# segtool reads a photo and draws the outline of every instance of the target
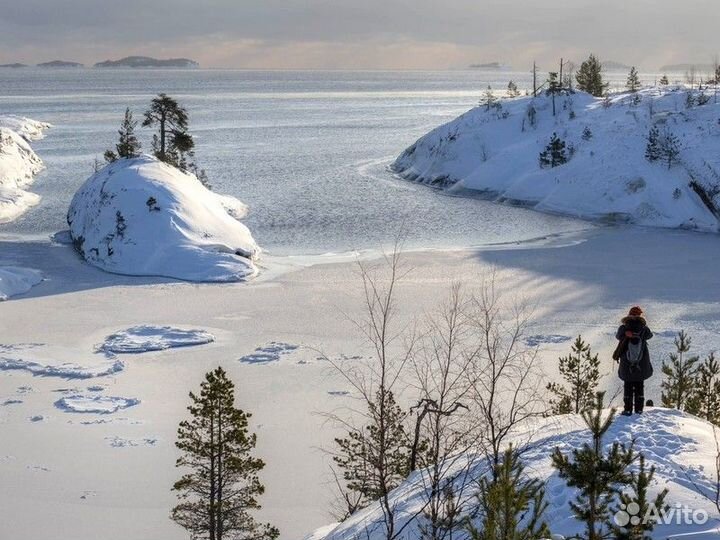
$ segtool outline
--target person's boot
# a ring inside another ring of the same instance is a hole
[[[643,408],[645,401],[644,397],[643,395],[639,395],[635,397],[634,407],[636,415],[637,414],[642,414],[643,412]]]
[[[621,414],[624,416],[631,416],[633,414],[632,411],[628,410],[624,410]]]

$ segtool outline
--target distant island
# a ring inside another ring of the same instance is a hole
[[[108,60],[94,64],[94,68],[198,68],[199,64],[192,60],[184,58],[166,59],[156,59],[151,57],[141,56],[130,56],[117,60]]]
[[[473,69],[509,69],[509,67],[499,62],[490,62],[488,63],[471,64],[469,67]]]
[[[28,67],[28,65],[20,63],[11,63],[9,64],[2,64],[1,63],[0,68],[21,68]]]
[[[630,70],[631,66],[625,64],[620,62],[610,60],[608,61],[603,61],[602,66],[605,70],[612,71],[626,71]]]
[[[690,63],[680,63],[676,64],[673,64],[661,66],[658,71],[665,72],[683,72],[688,71],[694,69],[695,71],[706,72],[714,72],[715,67],[711,64],[705,63],[694,64]]]
[[[37,67],[46,68],[81,68],[85,66],[81,63],[69,61],[55,60],[51,61],[37,64]]]

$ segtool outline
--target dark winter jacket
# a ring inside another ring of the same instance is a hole
[[[638,367],[633,369],[627,359],[627,347],[625,347],[620,357],[619,364],[618,374],[621,380],[628,382],[637,382],[646,380],[653,375],[653,368],[650,359],[647,341],[653,337],[652,331],[647,327],[645,319],[641,317],[628,316],[622,319],[622,323],[618,329],[615,337],[622,343],[626,339],[631,339],[626,337],[626,331],[630,331],[641,336],[633,339],[642,339],[643,354]]]

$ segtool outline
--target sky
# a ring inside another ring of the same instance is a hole
[[[497,61],[525,70],[536,59],[540,64],[554,62],[560,57],[582,60],[592,51],[602,58],[653,70],[664,64],[686,62],[711,63],[720,48],[716,39],[720,0],[330,0],[63,0],[0,0],[0,63],[20,62],[29,64],[58,59],[90,63],[137,54],[159,57],[189,57],[208,67],[263,69],[459,69],[474,63]]]

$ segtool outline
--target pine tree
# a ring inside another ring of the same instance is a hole
[[[120,129],[118,131],[119,137],[119,141],[116,147],[117,154],[119,158],[133,158],[140,155],[141,144],[138,140],[134,133],[137,123],[133,118],[132,112],[127,107],[125,113]]]
[[[593,355],[589,344],[585,343],[581,336],[577,336],[569,355],[559,358],[559,372],[568,386],[564,386],[554,382],[547,385],[547,389],[555,396],[550,402],[552,413],[557,414],[578,413],[593,406],[596,392],[600,377],[600,362],[597,354]]]
[[[486,112],[490,110],[498,105],[497,99],[494,95],[491,86],[488,86],[486,91],[484,92],[483,96],[480,101],[480,105],[485,107]]]
[[[646,468],[645,455],[639,454],[639,466],[637,472],[631,473],[632,478],[629,484],[630,492],[626,490],[620,494],[620,505],[616,508],[613,528],[615,540],[652,540],[651,534],[656,523],[654,519],[643,519],[646,517],[650,518],[657,517],[660,511],[664,510],[667,506],[665,502],[668,490],[664,489],[657,494],[652,503],[648,499],[647,489],[652,482],[655,472],[655,466],[651,466],[649,470]]]
[[[650,131],[648,137],[648,142],[646,146],[645,157],[649,162],[661,160],[666,162],[669,169],[676,162],[680,152],[679,141],[676,136],[671,133],[667,128],[661,133],[657,127],[653,126]]]
[[[576,78],[578,89],[589,93],[597,97],[603,96],[609,84],[603,82],[602,73],[602,64],[592,53],[587,60],[583,62],[576,74]]]
[[[717,425],[720,425],[720,365],[715,357],[714,353],[710,353],[708,357],[699,365],[694,378],[695,384],[693,385],[694,389],[691,396],[688,401],[686,410]]]
[[[544,151],[540,153],[539,158],[540,167],[543,168],[548,167],[553,168],[568,162],[568,157],[565,148],[567,144],[559,138],[556,133],[553,133],[550,141]]]
[[[592,435],[592,444],[585,443],[582,448],[571,450],[572,459],[556,447],[552,456],[552,462],[560,477],[566,481],[567,485],[578,489],[578,494],[575,500],[570,502],[570,506],[576,518],[585,523],[586,529],[585,537],[589,540],[601,540],[607,537],[611,524],[611,505],[618,495],[620,487],[629,484],[632,479],[629,468],[635,458],[632,446],[628,448],[616,441],[606,453],[603,449],[602,442],[615,417],[616,410],[612,409],[604,419],[603,410],[604,392],[597,392],[593,409],[582,411],[582,416]]]
[[[191,153],[194,146],[193,138],[188,132],[188,118],[187,111],[178,104],[176,100],[162,93],[151,101],[150,107],[145,113],[142,125],[146,127],[158,126],[159,132],[153,136],[153,148],[155,156],[159,159],[176,167],[186,170],[188,165],[186,156]]]
[[[689,402],[692,398],[696,382],[698,356],[686,356],[691,347],[691,339],[681,330],[675,340],[676,353],[670,353],[670,363],[663,361],[662,372],[665,377],[661,383],[662,392],[661,397],[663,407],[685,410]]]
[[[257,497],[265,491],[257,475],[265,466],[263,461],[250,455],[256,444],[256,435],[249,433],[248,422],[251,415],[234,407],[234,385],[221,367],[206,374],[198,395],[190,393],[191,404],[188,408],[191,418],[179,424],[176,446],[182,453],[175,466],[187,471],[173,486],[180,501],[172,510],[171,518],[190,532],[192,537],[213,540],[233,539],[248,540],[273,540],[279,535],[278,530],[270,525],[257,523],[249,512],[260,508]]]
[[[669,85],[669,80],[667,76],[667,75],[664,74],[661,78],[659,82],[659,84],[665,86]]]
[[[585,125],[581,138],[586,141],[589,141],[592,137],[592,133],[589,127]]]
[[[542,517],[547,507],[543,483],[536,479],[530,479],[526,477],[518,452],[511,447],[504,452],[502,461],[495,466],[491,477],[483,477],[480,482],[477,498],[477,506],[472,513],[478,516],[480,523],[479,529],[472,522],[468,522],[468,531],[472,540],[533,540],[549,537],[549,530]]]
[[[632,66],[627,78],[626,86],[630,92],[637,92],[641,85],[636,68]]]
[[[686,94],[685,105],[686,109],[692,109],[695,104],[695,101],[692,92],[688,91]]]
[[[385,496],[405,479],[409,473],[409,439],[405,426],[406,414],[395,401],[393,393],[387,390],[376,394],[376,400],[370,403],[368,413],[369,423],[363,430],[351,430],[346,438],[335,438],[339,453],[332,458],[342,471],[347,489],[361,495],[361,507]]]
[[[515,81],[510,80],[508,84],[507,91],[507,93],[508,97],[512,98],[516,97],[520,95],[520,93],[517,86],[514,82]]]

